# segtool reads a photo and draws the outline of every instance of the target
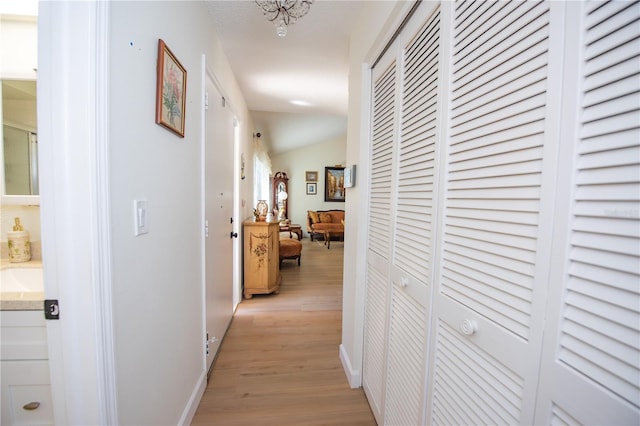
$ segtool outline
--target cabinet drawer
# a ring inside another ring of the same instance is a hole
[[[48,361],[0,361],[0,369],[1,385],[0,389],[2,410],[1,417],[2,426],[15,425],[53,425],[53,410],[50,383]],[[36,405],[32,403],[38,403],[37,409],[24,409],[27,404]]]
[[[45,319],[42,311],[0,311],[0,360],[44,360],[48,359],[48,355],[46,331]]]

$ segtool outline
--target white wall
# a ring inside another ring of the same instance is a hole
[[[324,202],[324,171],[326,166],[344,165],[346,156],[346,135],[338,138],[288,151],[271,157],[272,163],[272,170],[274,174],[279,171],[285,172],[289,178],[288,199],[289,218],[293,223],[302,225],[303,232],[306,236],[306,220],[307,210],[345,209],[345,202]],[[318,171],[317,195],[306,195],[306,171]],[[351,197],[348,189],[346,198]]]
[[[201,2],[113,2],[111,6],[109,99],[110,181],[111,191],[113,309],[117,374],[117,393],[120,424],[177,424],[195,390],[203,381],[202,289],[201,216],[201,80],[201,54],[206,54],[218,79],[222,84],[243,126],[243,146],[248,149],[250,124],[246,107],[217,39],[205,4]],[[159,37],[163,39],[187,71],[186,136],[182,139],[155,123],[157,45]],[[137,199],[148,200],[149,233],[138,237],[133,234],[133,202]]]

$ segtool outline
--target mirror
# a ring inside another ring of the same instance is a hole
[[[10,204],[39,204],[38,162],[36,90],[36,82],[32,80],[2,80],[1,88],[2,102],[2,166],[2,187],[3,203]]]
[[[277,172],[273,178],[272,184],[273,192],[272,205],[276,207],[276,214],[279,222],[288,219],[288,178],[285,172]]]

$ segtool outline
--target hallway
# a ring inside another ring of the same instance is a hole
[[[339,359],[338,350],[341,338],[342,278],[343,242],[335,242],[328,251],[322,242],[312,242],[306,237],[303,243],[301,267],[294,261],[284,261],[282,268],[282,287],[278,295],[258,295],[240,304],[222,345],[206,390],[192,423],[196,425],[376,425],[362,389],[350,389]]]

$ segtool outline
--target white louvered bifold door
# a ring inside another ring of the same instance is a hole
[[[388,315],[390,250],[392,235],[390,226],[392,214],[392,188],[394,143],[397,137],[396,62],[389,54],[387,60],[374,69],[372,80],[373,89],[371,142],[370,155],[369,211],[367,233],[367,260],[363,359],[363,388],[378,423],[383,423],[383,414],[385,387],[387,341],[387,319]]]
[[[536,424],[585,424],[636,425],[640,423],[640,2],[589,2],[570,4],[571,26],[582,46],[573,63],[568,63],[566,80],[579,79],[575,108],[578,124],[576,130],[565,138],[567,164],[573,164],[560,191],[559,200],[566,200],[556,214],[559,227],[554,245],[557,260],[551,273],[553,307],[550,311],[545,341]]]
[[[391,301],[389,327],[389,343],[385,408],[385,425],[422,425],[424,421],[429,306],[433,269],[433,250],[434,185],[436,170],[436,153],[439,142],[438,131],[438,117],[440,102],[440,10],[428,12],[426,21],[420,8],[412,20],[404,29],[405,36],[400,38],[402,53],[400,136],[397,152],[395,188],[396,200],[395,205],[393,253],[391,272]]]
[[[554,72],[560,69],[561,55],[552,64],[552,28],[561,28],[563,22],[551,23],[550,4],[541,2],[461,1],[453,4],[453,42],[451,55],[450,114],[444,183],[441,238],[439,252],[439,277],[433,303],[435,317],[432,330],[430,424],[531,424],[533,420],[547,283],[550,224],[543,225],[541,218],[553,203],[553,184],[547,173],[554,173],[555,133],[548,120],[557,113],[548,106],[558,97],[549,91]]]

